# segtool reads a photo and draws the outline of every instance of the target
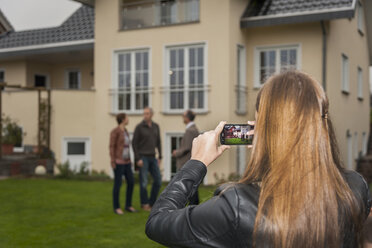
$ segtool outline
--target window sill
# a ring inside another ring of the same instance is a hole
[[[364,99],[363,97],[358,97],[358,99],[357,97],[358,101],[362,102]]]
[[[124,113],[129,116],[139,116],[143,115],[143,110],[139,110],[141,111],[112,111],[108,114],[115,116],[118,114],[123,113]]]
[[[169,111],[162,111],[161,114],[166,115],[179,115],[184,113],[187,109],[183,110],[179,110]],[[206,115],[210,113],[210,111],[206,110],[192,110],[195,114],[202,115]]]
[[[243,116],[247,114],[247,111],[236,111],[238,110],[235,111],[236,115]]]
[[[343,93],[341,94],[348,95],[351,93],[348,91],[344,90],[340,91]]]

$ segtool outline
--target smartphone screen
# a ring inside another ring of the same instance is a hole
[[[254,129],[254,125],[244,124],[226,124],[223,129],[223,130],[220,135],[220,142],[221,144],[230,145],[248,145],[252,144],[253,139],[253,135],[248,135],[249,131]]]

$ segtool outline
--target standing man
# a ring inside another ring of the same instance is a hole
[[[143,121],[136,126],[133,137],[132,146],[134,151],[136,164],[139,169],[140,185],[140,193],[141,207],[146,211],[150,211],[152,206],[155,202],[161,186],[161,177],[159,167],[162,158],[161,151],[161,147],[160,130],[158,125],[152,121],[153,113],[152,109],[149,107],[145,107],[143,114],[144,118]],[[148,181],[148,173],[149,171],[153,179],[152,189],[149,200],[148,196],[147,187]],[[158,154],[158,160],[156,157],[155,148],[157,148]]]
[[[183,117],[183,121],[185,125],[186,123],[186,130],[181,141],[180,147],[172,152],[172,156],[176,158],[177,164],[176,162],[177,170],[179,170],[191,157],[191,152],[193,139],[197,137],[199,134],[199,132],[194,122],[195,117],[195,113],[190,110],[188,110],[184,112]],[[197,205],[199,204],[199,200],[198,191],[196,190],[195,194],[190,197],[189,202],[192,205]]]

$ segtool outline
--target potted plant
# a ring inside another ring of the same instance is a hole
[[[22,144],[22,137],[23,139],[22,129],[18,126],[16,122],[10,119],[12,118],[9,117],[3,117],[2,120],[2,127],[3,125],[2,132],[2,150],[4,155],[13,153],[13,150],[14,146],[21,146]]]

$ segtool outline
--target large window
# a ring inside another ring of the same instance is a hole
[[[80,89],[81,87],[81,74],[79,70],[75,69],[68,69],[70,70],[66,70],[66,88],[69,89]]]
[[[246,80],[246,51],[244,46],[238,45],[237,48],[237,75],[236,96],[236,113],[239,114],[245,114],[246,112],[246,97],[247,93]]]
[[[364,12],[363,5],[358,0],[357,7],[357,22],[358,30],[362,35],[364,32]]]
[[[349,61],[348,57],[344,54],[342,54],[342,77],[341,81],[342,83],[341,88],[342,86],[342,92],[348,94],[349,92]]]
[[[358,76],[357,80],[358,84],[358,98],[359,100],[363,100],[363,73],[362,68],[358,67]]]
[[[149,65],[149,52],[147,48],[142,50],[126,51],[115,52],[115,58],[116,62],[115,69],[115,75],[114,88],[112,92],[113,96],[113,112],[119,112],[123,111],[128,112],[137,112],[142,111],[145,106],[150,106],[150,78],[149,74],[150,70]]]
[[[255,87],[259,87],[265,82],[267,78],[276,73],[279,73],[283,71],[295,69],[299,69],[299,46],[285,46],[281,47],[274,47],[256,48],[255,63]]]
[[[151,27],[162,26],[185,23],[195,22],[199,21],[199,0],[149,0],[145,1],[129,2],[122,1],[121,16],[121,30],[146,28]]]
[[[203,44],[199,45],[195,45],[182,47],[169,47],[166,51],[167,56],[166,65],[167,71],[166,76],[166,84],[164,90],[164,108],[165,112],[181,112],[187,109],[192,109],[198,112],[202,111],[206,111],[206,105],[207,99],[206,88],[205,48]]]
[[[5,82],[5,70],[4,69],[0,69],[0,82]]]

